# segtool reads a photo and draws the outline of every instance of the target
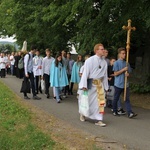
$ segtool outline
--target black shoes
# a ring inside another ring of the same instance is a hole
[[[131,118],[129,119],[136,117],[138,115],[136,113],[132,112],[129,114],[128,113],[128,118]],[[120,114],[118,112],[113,112],[113,115],[116,116],[120,116]],[[124,114],[121,114],[121,116],[122,115]]]
[[[73,94],[72,90],[69,90],[68,93],[68,95],[73,95]]]
[[[112,104],[108,104],[107,106],[108,108],[112,108]]]
[[[136,113],[132,112],[128,115],[128,119],[129,117],[130,119],[136,117],[138,115]]]
[[[42,95],[42,90],[40,89],[39,90],[39,91]]]
[[[121,116],[117,113],[119,112],[113,112],[113,115],[116,116]]]
[[[51,95],[47,94],[47,98],[50,98],[50,96]]]
[[[36,93],[36,94],[40,94],[39,93],[40,92],[42,95],[42,90],[39,90],[39,92],[37,90]]]
[[[41,94],[42,94],[42,90],[39,90]]]
[[[41,98],[37,96],[33,96],[33,99],[36,100],[40,100]]]
[[[56,100],[56,96],[52,98],[54,99],[55,100]],[[59,96],[59,99],[62,100],[61,96]]]
[[[24,96],[24,99],[29,100],[30,98],[28,96]]]
[[[118,110],[118,114],[121,115],[125,115],[126,114],[126,110],[125,112],[122,108]]]
[[[40,100],[41,98],[37,96],[33,96],[33,99],[36,100]],[[24,96],[24,99],[29,100],[30,98],[28,96]]]

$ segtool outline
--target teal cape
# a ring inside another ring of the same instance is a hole
[[[51,87],[63,87],[67,85],[68,85],[68,80],[66,71],[66,67],[59,62],[58,67],[56,67],[55,63],[55,59],[52,63],[50,70],[50,81]]]
[[[82,68],[83,63],[81,62],[75,62],[72,69],[71,78],[71,82],[75,83],[79,83],[80,82],[80,78],[79,73],[81,66]]]

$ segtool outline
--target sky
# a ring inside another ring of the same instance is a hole
[[[13,38],[15,37],[7,37],[3,38],[0,38],[0,41],[4,41],[13,42],[17,41]]]
[[[12,42],[16,42],[16,38],[15,40],[14,37],[3,37],[5,38],[0,38],[0,41],[5,41]],[[72,46],[72,49],[71,54],[77,54],[77,53],[74,46]]]

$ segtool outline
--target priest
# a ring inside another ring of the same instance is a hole
[[[92,56],[86,60],[84,65],[84,69],[79,85],[79,89],[84,90],[82,91],[87,91],[88,95],[89,107],[89,111],[88,115],[85,116],[82,114],[81,113],[79,108],[80,118],[81,121],[85,121],[85,117],[92,119],[95,121],[95,125],[98,125],[102,127],[106,126],[105,122],[104,124],[103,122],[103,118],[105,103],[105,91],[109,90],[108,89],[107,69],[107,63],[104,58],[104,48],[103,44],[96,44],[94,47],[94,51],[95,55],[93,56]],[[80,101],[82,101],[82,93],[84,93],[85,92],[81,92],[81,93],[79,96],[79,104],[80,106]]]

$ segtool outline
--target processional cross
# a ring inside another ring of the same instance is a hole
[[[136,29],[136,28],[131,26],[131,22],[132,22],[129,18],[128,22],[128,26],[123,26],[122,28],[125,30],[127,30],[127,36],[126,49],[127,53],[126,54],[126,66],[128,66],[129,56],[130,44],[130,40],[131,30],[135,31]],[[125,76],[124,92],[124,102],[126,99],[126,94],[127,80],[127,76]],[[127,74],[127,71],[126,72]]]

